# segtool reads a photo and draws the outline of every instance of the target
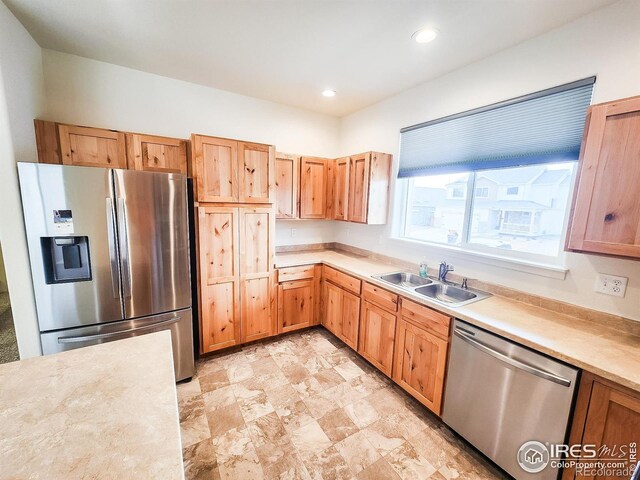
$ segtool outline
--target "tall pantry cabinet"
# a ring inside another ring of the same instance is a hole
[[[270,336],[276,333],[276,292],[274,262],[275,244],[275,209],[274,205],[275,151],[273,146],[192,134],[192,164],[198,225],[197,234],[201,345],[201,354]]]

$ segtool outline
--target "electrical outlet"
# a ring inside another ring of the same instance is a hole
[[[292,238],[296,237],[296,235],[297,233],[295,228],[292,228],[290,234]]]
[[[627,277],[622,277],[599,273],[596,280],[594,291],[608,295],[620,297],[624,297],[625,295],[628,279]]]

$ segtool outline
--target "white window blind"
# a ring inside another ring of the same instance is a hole
[[[402,129],[399,160],[399,177],[409,177],[566,161],[578,159],[587,109],[590,104],[595,77],[585,79],[473,110],[408,127]]]

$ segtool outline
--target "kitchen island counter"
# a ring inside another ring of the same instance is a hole
[[[92,478],[184,479],[170,331],[154,333],[51,355],[0,365],[0,478],[61,479]]]

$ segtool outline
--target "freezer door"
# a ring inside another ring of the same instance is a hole
[[[122,282],[125,318],[135,318],[190,307],[191,303],[186,176],[178,174],[146,172],[126,170],[113,170],[115,189]]]
[[[42,349],[45,355],[97,344],[104,343],[163,330],[171,330],[173,356],[176,381],[182,380],[193,376],[195,368],[192,334],[192,313],[190,308],[184,310],[131,320],[126,320],[105,325],[78,328],[41,334]]]
[[[115,233],[115,212],[112,197],[112,185],[110,170],[98,168],[27,163],[18,163],[23,210],[40,331],[45,331],[120,320],[124,318],[120,292],[120,279]],[[61,274],[52,279],[51,271]]]

